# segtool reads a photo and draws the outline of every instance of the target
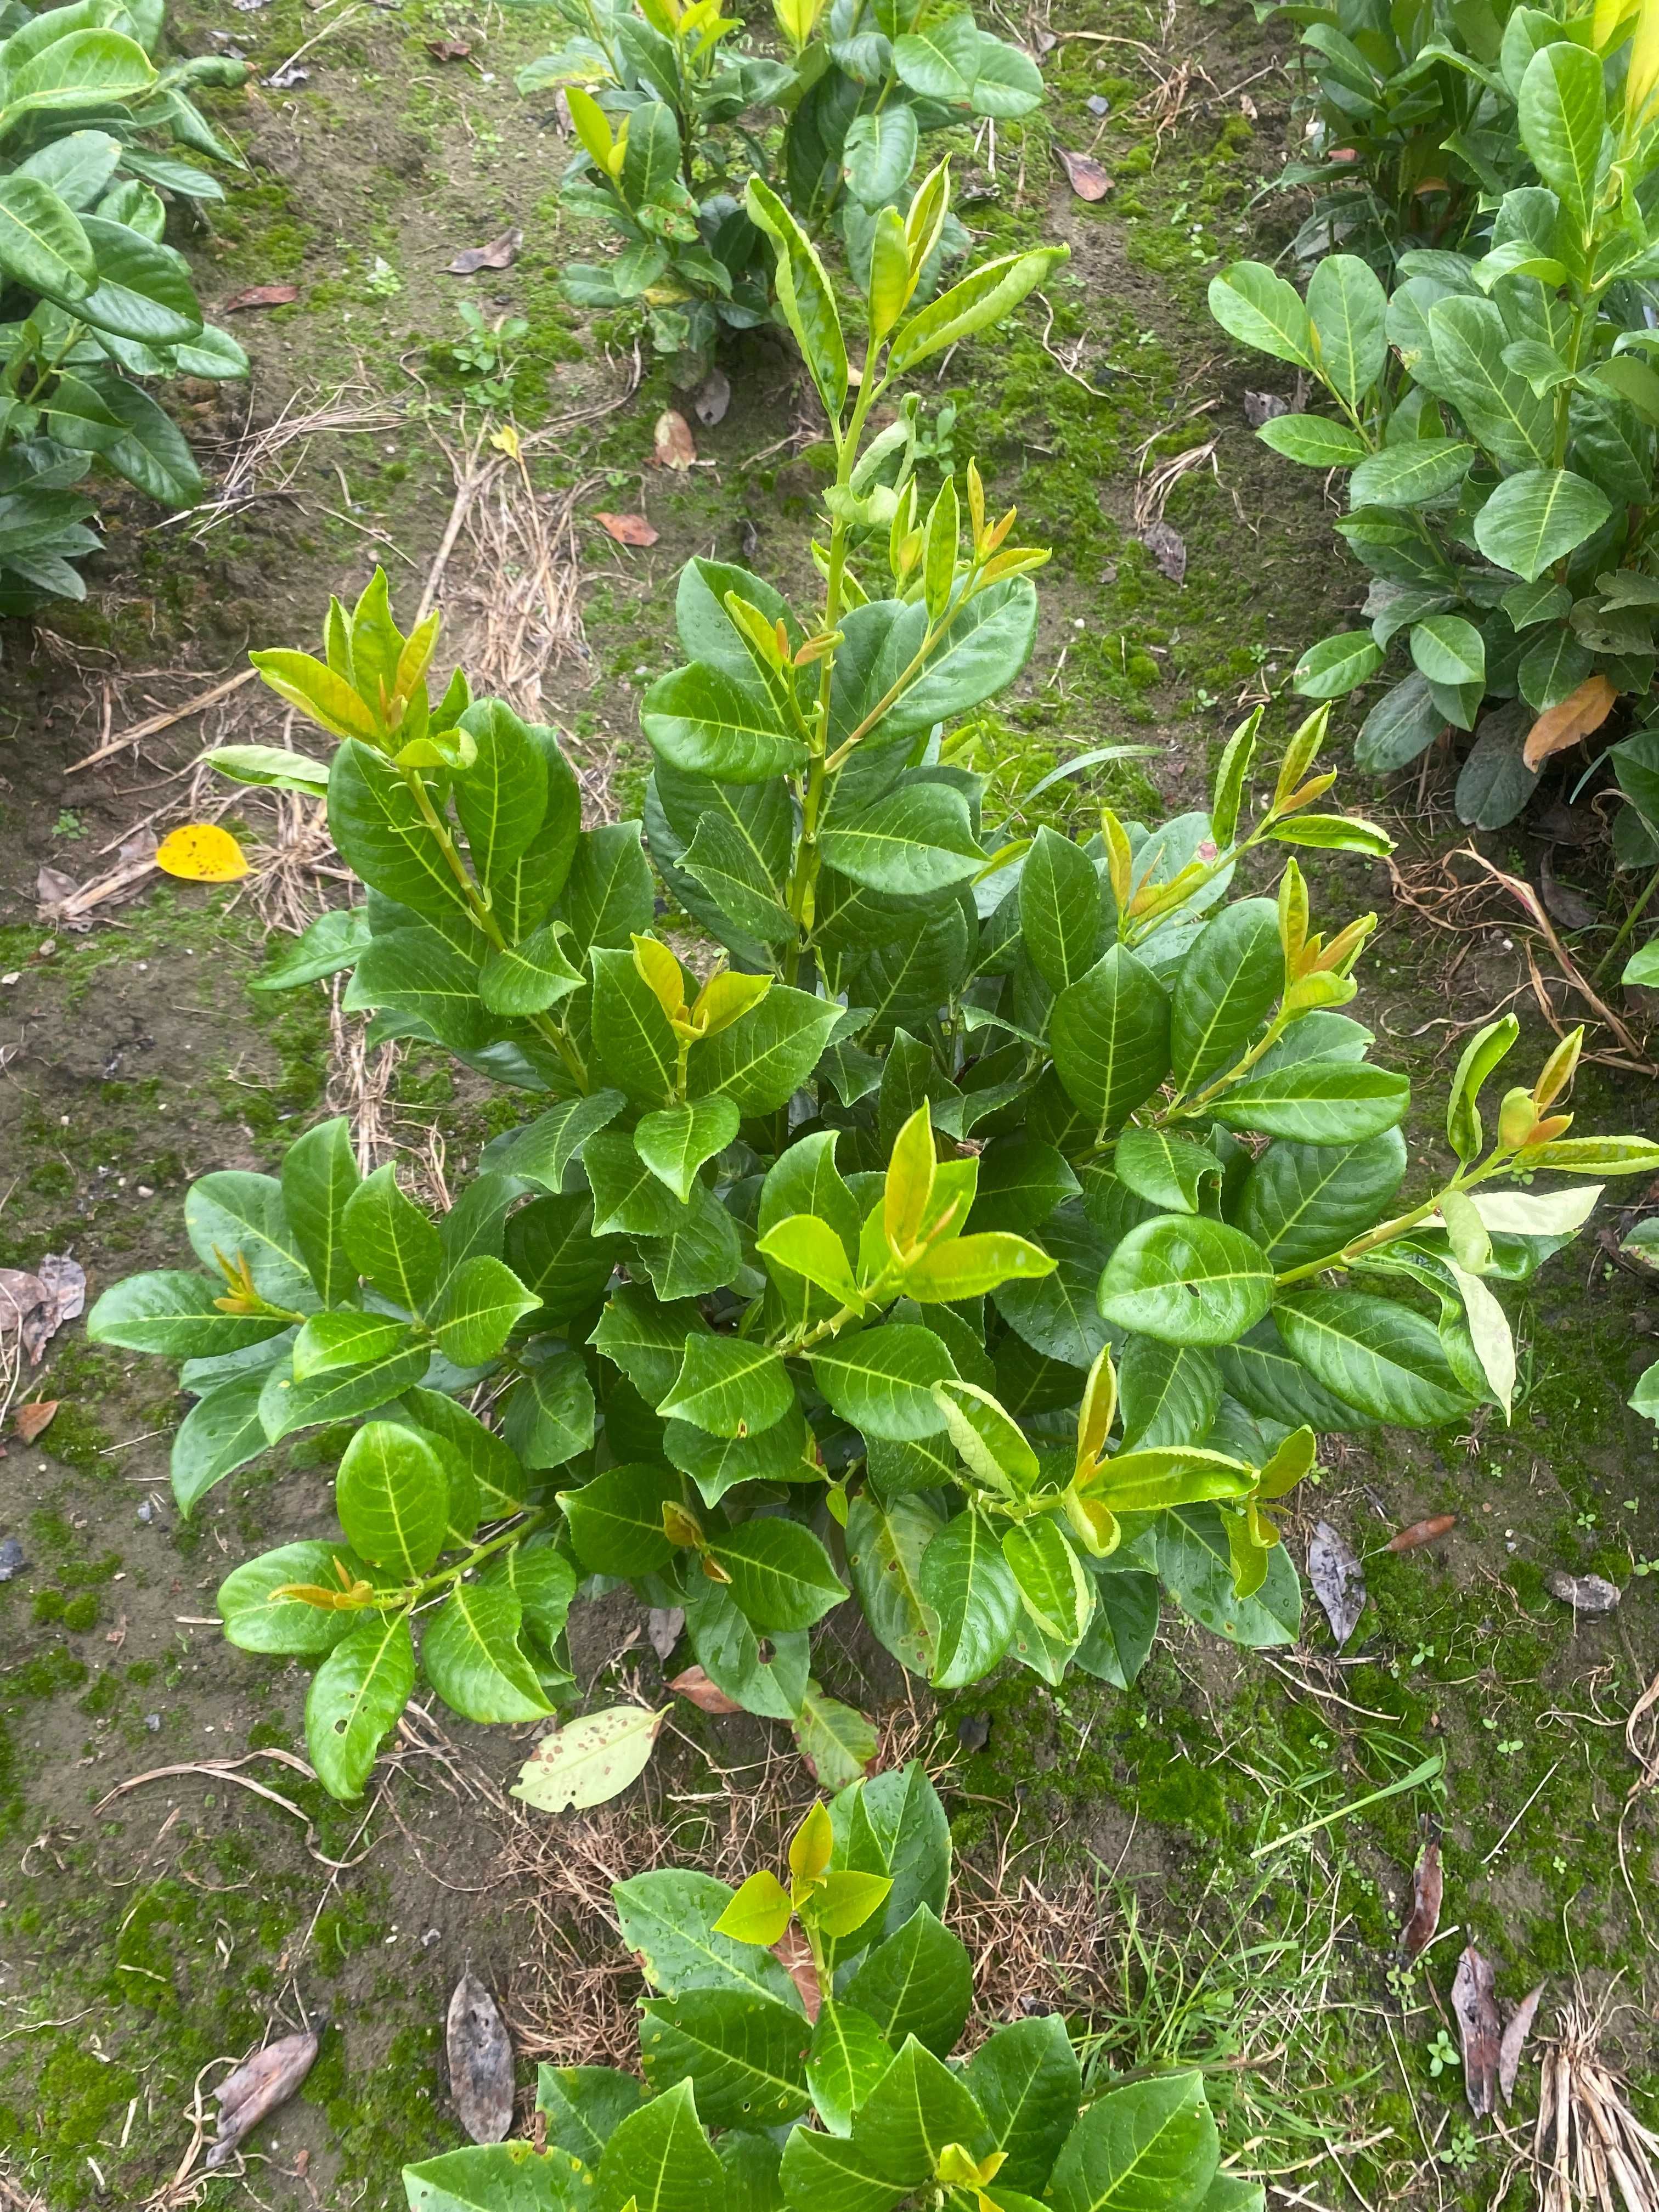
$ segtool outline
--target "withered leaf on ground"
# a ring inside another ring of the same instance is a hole
[[[460,2123],[474,2143],[485,2144],[503,2141],[511,2127],[514,2102],[514,2063],[511,2041],[493,1996],[468,1966],[452,1995],[447,2019],[447,2051],[452,2094]]]
[[[293,2095],[306,2078],[319,2051],[319,2035],[302,2031],[263,2047],[226,2078],[216,2093],[220,2106],[216,2138],[206,2154],[205,2166],[211,2170],[225,2163],[258,2122]]]
[[[1354,1632],[1367,1601],[1367,1590],[1362,1565],[1338,1531],[1322,1520],[1317,1523],[1308,1549],[1308,1571],[1316,1595],[1325,1613],[1339,1650],[1344,1647]]]
[[[461,61],[469,58],[471,52],[471,45],[463,40],[447,36],[425,41],[426,51],[435,59],[442,63]]]
[[[1243,409],[1247,422],[1252,428],[1260,428],[1268,421],[1290,413],[1290,403],[1279,395],[1272,392],[1245,390],[1243,398]]]
[[[298,288],[293,284],[272,283],[252,287],[236,294],[222,304],[219,313],[228,313],[258,308],[267,308],[294,303],[299,297]]]
[[[1102,166],[1090,155],[1073,152],[1056,144],[1054,152],[1066,171],[1074,194],[1087,202],[1097,203],[1103,199],[1114,188],[1114,181]]]
[[[9,1334],[16,1335],[31,1366],[38,1366],[48,1343],[65,1322],[78,1316],[83,1309],[86,1278],[78,1263],[64,1255],[46,1255],[35,1272],[0,1267],[0,1343]]]
[[[691,432],[684,416],[675,410],[666,410],[658,416],[653,431],[653,457],[659,465],[678,471],[688,471],[696,460],[696,449]]]
[[[1402,1960],[1409,1965],[1421,1954],[1437,1932],[1443,1899],[1443,1880],[1438,1842],[1431,1841],[1425,1845],[1414,1870],[1412,1906],[1401,1931],[1399,1948]]]
[[[1503,2025],[1494,1993],[1494,1967],[1472,1944],[1461,1955],[1450,1994],[1458,2024],[1462,2052],[1466,2095],[1472,2112],[1478,2118],[1488,2117],[1495,2108],[1498,2092],[1498,2067]]]
[[[58,1409],[59,1401],[34,1401],[18,1407],[14,1413],[14,1423],[17,1434],[27,1443],[33,1443],[47,1429]]]
[[[1560,1601],[1571,1607],[1576,1614],[1599,1615],[1611,1613],[1620,1605],[1621,1594],[1618,1587],[1602,1577],[1592,1574],[1577,1577],[1557,1569],[1546,1577],[1546,1588]]]
[[[659,534],[644,516],[599,512],[594,518],[613,539],[620,544],[646,549],[657,544]]]
[[[1428,1517],[1409,1525],[1397,1533],[1383,1548],[1390,1553],[1400,1553],[1419,1548],[1433,1542],[1449,1532],[1456,1524],[1457,1516],[1447,1513]]]
[[[468,276],[485,270],[500,271],[512,264],[522,239],[522,230],[514,226],[483,246],[462,249],[446,267],[446,273]]]
[[[732,394],[730,382],[724,371],[714,366],[691,397],[692,410],[704,428],[713,428],[723,420],[729,408]]]
[[[1566,929],[1577,930],[1592,927],[1600,919],[1598,908],[1572,885],[1559,882],[1555,873],[1550,849],[1547,845],[1540,856],[1538,888],[1543,904],[1553,919]]]
[[[1169,580],[1179,584],[1183,580],[1187,565],[1187,550],[1183,538],[1173,526],[1160,520],[1148,523],[1137,534],[1152,555],[1156,566]]]
[[[1542,713],[1533,724],[1523,749],[1524,765],[1534,769],[1554,753],[1563,750],[1599,727],[1611,711],[1617,696],[1608,678],[1599,672],[1589,678],[1563,701]]]
[[[1505,2105],[1513,2100],[1521,2060],[1546,1984],[1540,1983],[1514,2008],[1504,2027],[1501,2039],[1498,2067],[1498,2087]]]
[[[706,1713],[712,1715],[726,1715],[742,1711],[742,1706],[729,1697],[713,1682],[701,1666],[693,1665],[672,1679],[667,1686]]]
[[[684,1614],[683,1607],[651,1607],[647,1612],[647,1632],[648,1639],[659,1660],[665,1662],[672,1654],[684,1627]]]

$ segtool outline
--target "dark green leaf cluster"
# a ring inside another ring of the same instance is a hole
[[[1565,35],[1559,21],[1530,7],[1505,8],[1488,0],[1437,0],[1408,8],[1390,7],[1385,0],[1343,0],[1331,7],[1310,0],[1288,0],[1261,10],[1297,26],[1305,124],[1298,151],[1274,181],[1274,189],[1311,191],[1316,205],[1296,234],[1291,251],[1304,268],[1340,246],[1387,272],[1397,254],[1417,246],[1455,245],[1484,198],[1495,198],[1522,179],[1525,163],[1516,137],[1515,109],[1520,76],[1540,39]]]
[[[769,255],[743,199],[750,176],[778,190],[805,224],[836,221],[857,283],[868,283],[876,221],[907,191],[922,134],[969,118],[1023,117],[1041,104],[1042,77],[1024,51],[981,30],[967,8],[926,9],[917,0],[774,0],[788,59],[757,53],[744,42],[744,23],[708,0],[557,0],[573,38],[519,73],[526,95],[565,87],[581,149],[564,174],[562,202],[620,233],[623,250],[600,264],[573,264],[562,280],[568,296],[584,308],[639,311],[657,350],[678,356],[680,381],[696,382],[721,329],[746,329],[775,319]],[[939,234],[921,279],[921,297],[931,296],[945,261],[965,250],[968,235],[953,218]]]
[[[0,614],[26,613],[48,598],[85,596],[76,559],[97,549],[94,499],[78,488],[94,459],[164,504],[179,507],[201,496],[201,478],[179,428],[143,388],[143,380],[180,374],[222,380],[246,374],[246,356],[228,334],[205,326],[185,258],[165,243],[165,193],[204,200],[223,197],[214,177],[164,147],[177,144],[240,167],[240,155],[215,133],[189,96],[194,86],[241,82],[246,65],[210,55],[157,66],[151,58],[162,35],[162,0],[88,0],[36,13],[15,0],[0,8],[0,274],[7,291],[0,388]]]
[[[1085,2095],[1079,2063],[1063,2017],[1055,2014],[993,2027],[965,2059],[952,2059],[973,2005],[972,1960],[945,1923],[951,1876],[950,1829],[926,1772],[916,1765],[849,1786],[810,1816],[791,1846],[791,1892],[764,1875],[738,1890],[695,1869],[659,1869],[614,1885],[621,1939],[641,1960],[650,1994],[641,2002],[641,2077],[607,2067],[541,2068],[537,2148],[524,2141],[453,2152],[404,2171],[413,2212],[890,2212],[907,2203],[955,2212],[1089,2212],[1119,2203],[1146,2212],[1261,2212],[1263,2189],[1221,2169],[1218,2133],[1199,2073],[1172,2073]],[[776,1891],[787,1922],[793,1896],[811,1952],[811,2006],[757,1926],[746,1936],[730,1932],[757,1884]],[[840,1883],[861,1901],[841,1919],[811,1905]]]
[[[779,201],[750,187],[778,249],[781,293],[836,428],[838,479],[825,498],[823,605],[804,609],[746,570],[694,560],[677,599],[685,660],[642,703],[654,765],[641,824],[586,828],[556,738],[451,678],[435,705],[426,687],[437,618],[403,635],[378,576],[354,611],[331,610],[325,655],[258,654],[266,681],[340,741],[331,764],[248,748],[216,757],[240,778],[326,793],[334,842],[368,894],[291,945],[269,985],[353,969],[345,1003],[544,1097],[537,1117],[498,1138],[441,1224],[412,1205],[386,1168],[362,1179],[340,1123],[301,1137],[276,1180],[210,1176],[191,1192],[186,1221],[204,1273],[139,1276],[105,1294],[89,1323],[100,1340],[180,1357],[198,1404],[174,1447],[182,1504],[297,1430],[353,1425],[337,1483],[343,1542],[284,1549],[236,1571],[220,1601],[235,1641],[319,1656],[311,1741],[331,1787],[356,1789],[421,1661],[439,1695],[471,1717],[526,1718],[559,1695],[563,1608],[580,1580],[627,1578],[653,1606],[683,1610],[691,1653],[720,1693],[793,1725],[825,1781],[857,1774],[868,1741],[811,1680],[810,1632],[851,1589],[882,1644],[939,1687],[959,1687],[1012,1658],[1054,1683],[1073,1665],[1122,1686],[1146,1657],[1161,1591],[1213,1632],[1250,1645],[1292,1638],[1302,1599],[1272,1508],[1312,1467],[1319,1432],[1456,1422],[1513,1395],[1516,1354],[1500,1298],[1582,1226],[1601,1187],[1520,1189],[1539,1172],[1655,1173],[1659,1146],[1566,1135],[1575,1038],[1484,1127],[1481,1095],[1517,1035],[1512,1020],[1474,1039],[1452,1088],[1449,1176],[1405,1204],[1407,1080],[1370,1060],[1370,1033],[1346,1012],[1373,916],[1319,930],[1291,848],[1387,850],[1370,823],[1321,809],[1322,708],[1293,735],[1261,805],[1247,807],[1259,716],[1226,747],[1209,807],[1150,829],[1106,811],[1086,842],[985,821],[986,783],[953,756],[951,722],[1012,681],[1031,648],[1037,551],[1012,545],[972,465],[921,510],[903,413],[864,445],[866,419],[901,368],[991,322],[1039,280],[1047,255],[993,263],[916,313],[907,306],[945,209],[937,173],[903,217],[884,216],[863,383],[849,392],[844,332],[815,253]],[[659,878],[714,942],[689,969],[653,924]],[[1234,895],[1245,855],[1284,859],[1276,896]]]
[[[1510,14],[1497,58],[1463,66],[1506,100],[1510,188],[1491,191],[1457,251],[1413,246],[1398,255],[1392,293],[1356,254],[1332,253],[1316,266],[1305,297],[1260,263],[1237,264],[1211,284],[1211,310],[1231,335],[1316,379],[1336,414],[1284,414],[1261,426],[1262,439],[1294,462],[1347,471],[1349,510],[1337,529],[1375,579],[1364,609],[1370,625],[1321,640],[1297,665],[1296,688],[1314,699],[1345,696],[1381,672],[1391,653],[1408,664],[1369,711],[1356,746],[1361,767],[1386,774],[1419,757],[1448,726],[1474,733],[1456,791],[1461,818],[1485,830],[1507,823],[1527,803],[1549,753],[1602,726],[1620,700],[1645,701],[1656,672],[1659,580],[1649,570],[1659,404],[1648,302],[1659,270],[1650,185],[1659,142],[1652,90],[1626,63],[1630,20],[1611,33],[1607,58],[1586,44],[1591,31],[1521,7]],[[1633,810],[1620,819],[1620,860],[1659,860],[1659,846]]]

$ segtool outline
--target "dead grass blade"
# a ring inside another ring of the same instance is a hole
[[[131,746],[136,748],[142,741],[221,702],[254,679],[258,672],[250,667],[219,682],[175,708],[152,715],[100,744],[96,750],[70,764],[64,772],[72,775]]]
[[[1640,2121],[1629,2102],[1627,2084],[1601,2051],[1612,2008],[1610,1995],[1594,2008],[1581,1994],[1571,2001],[1560,2015],[1560,2033],[1545,2052],[1540,2107],[1533,2148],[1540,2212],[1578,2212],[1578,2208],[1598,2207],[1598,2212],[1659,2212],[1659,2138]]]

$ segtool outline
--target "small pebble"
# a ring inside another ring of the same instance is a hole
[[[1104,97],[1097,94],[1090,97],[1085,104],[1090,112],[1097,118],[1106,116],[1110,111],[1110,102]]]
[[[147,1499],[137,1509],[137,1517],[140,1522],[148,1525],[153,1521],[153,1509],[150,1501]]]
[[[0,1583],[9,1581],[27,1570],[29,1565],[19,1539],[9,1537],[0,1541]]]
[[[147,1730],[153,1733],[159,1733],[161,1723],[161,1717],[159,1712],[152,1712],[143,1716],[143,1724]]]

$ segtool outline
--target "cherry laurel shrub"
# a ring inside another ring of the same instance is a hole
[[[307,1723],[317,1771],[337,1795],[357,1794],[417,1674],[476,1721],[530,1721],[569,1691],[561,1634],[582,1580],[620,1577],[684,1618],[695,1658],[720,1690],[752,1712],[793,1721],[824,1781],[856,1777],[872,1739],[811,1679],[809,1632],[852,1590],[880,1643],[941,1688],[971,1683],[1011,1656],[1053,1684],[1073,1666],[1125,1686],[1147,1656],[1163,1590],[1212,1632],[1251,1646],[1292,1638],[1301,1600],[1271,1509],[1313,1465],[1318,1432],[1458,1422],[1513,1391],[1515,1353],[1496,1285],[1523,1282],[1587,1218],[1602,1176],[1659,1169],[1659,1145],[1565,1135],[1575,1037],[1483,1127],[1480,1091],[1517,1036],[1512,1018],[1481,1030],[1456,1072],[1447,1125],[1454,1166],[1405,1203],[1407,1078],[1370,1061],[1352,973],[1376,917],[1318,929],[1293,856],[1272,896],[1234,895],[1239,861],[1286,848],[1386,851],[1370,824],[1318,810],[1322,709],[1294,734],[1259,809],[1245,811],[1258,717],[1226,745],[1210,807],[1149,830],[1105,811],[1087,843],[988,826],[981,780],[953,757],[952,723],[1012,683],[1033,648],[1036,551],[987,518],[977,471],[920,501],[906,416],[866,441],[871,413],[905,371],[994,323],[1041,281],[1060,249],[994,260],[914,315],[906,304],[947,205],[943,169],[878,226],[862,379],[854,386],[836,299],[811,246],[763,185],[749,204],[776,244],[779,288],[835,434],[814,611],[744,570],[698,558],[682,573],[676,613],[687,658],[642,702],[654,767],[641,823],[581,829],[576,782],[555,738],[452,677],[436,705],[425,684],[438,623],[399,633],[378,575],[354,611],[330,609],[323,661],[286,650],[255,656],[268,682],[340,741],[330,764],[246,747],[216,756],[231,775],[326,793],[332,837],[367,897],[316,922],[260,980],[272,988],[351,968],[345,1004],[550,1103],[495,1140],[441,1221],[403,1194],[390,1165],[361,1178],[343,1121],[316,1127],[290,1146],[279,1176],[209,1174],[185,1200],[198,1271],[136,1276],[98,1302],[95,1339],[184,1359],[173,1480],[185,1510],[222,1478],[302,1429],[338,1443],[338,1538],[290,1543],[235,1568],[218,1600],[232,1641],[316,1662]],[[657,880],[721,949],[699,978],[654,926]]]
[[[1224,2171],[1200,2073],[1171,2072],[1087,2094],[1066,2021],[1058,2013],[993,2027],[964,2061],[951,2062],[973,2006],[972,1959],[944,1921],[951,1876],[949,1826],[937,1795],[920,1766],[857,1783],[812,1809],[790,1841],[786,1879],[757,1871],[737,1890],[696,1869],[657,1869],[614,1885],[621,1941],[641,1960],[648,1989],[641,2008],[640,2077],[610,2067],[541,2068],[536,2139],[459,2149],[404,2170],[412,2212],[762,2212],[776,2206],[884,2212],[902,2203],[969,2212],[1085,2212],[1118,2203],[1184,2212],[1261,2212],[1263,2188]],[[821,2002],[815,2017],[773,1948],[793,1923]]]
[[[1296,689],[1317,700],[1346,696],[1394,664],[1394,678],[1366,715],[1355,747],[1358,765],[1377,774],[1401,769],[1450,727],[1475,733],[1455,790],[1462,820],[1493,830],[1522,811],[1548,755],[1620,717],[1643,716],[1659,662],[1659,580],[1650,572],[1659,391],[1647,301],[1659,270],[1659,231],[1652,214],[1659,143],[1659,6],[1640,13],[1598,12],[1565,24],[1529,7],[1513,11],[1498,64],[1462,63],[1514,93],[1498,179],[1459,252],[1419,248],[1400,254],[1390,292],[1356,255],[1333,253],[1315,268],[1304,299],[1261,263],[1238,263],[1211,283],[1211,312],[1233,337],[1316,379],[1335,412],[1279,415],[1259,433],[1277,451],[1307,467],[1346,470],[1349,511],[1336,527],[1374,579],[1363,611],[1370,626],[1321,639],[1297,664]],[[1625,811],[1616,857],[1624,866],[1659,860],[1635,810]],[[1651,732],[1616,761],[1621,787],[1634,799],[1651,769]]]

